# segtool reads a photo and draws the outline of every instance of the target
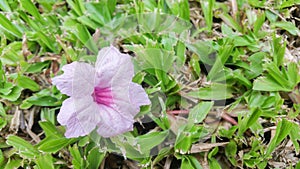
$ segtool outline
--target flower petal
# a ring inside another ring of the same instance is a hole
[[[87,132],[87,130],[81,126],[79,120],[75,117],[77,116],[72,116],[68,121],[67,129],[65,133],[65,137],[68,138],[72,138],[76,137],[83,136],[87,135],[89,132]]]
[[[118,73],[119,71],[119,75],[121,73],[122,78],[117,80],[124,81],[127,83],[132,80],[132,78],[134,74],[134,70],[133,65],[131,61],[131,57],[129,55],[120,53],[116,47],[110,46],[111,47],[106,47],[100,50],[98,54],[97,59],[95,66],[97,74],[97,86],[101,87],[102,88],[110,87],[111,86],[111,82],[114,78],[117,72]]]
[[[103,137],[110,137],[118,135],[128,131],[132,131],[133,130],[133,126],[134,120],[129,118],[126,118],[114,109],[110,107],[102,105],[99,105],[99,106],[101,113],[102,122],[97,124],[98,127],[97,132]]]
[[[96,124],[100,123],[101,119],[98,105],[94,102],[92,96],[85,96],[85,97],[74,99],[75,98],[70,98],[65,100],[61,109],[58,115],[58,122],[63,125],[66,125],[67,130],[65,134],[66,137],[71,138],[69,137],[74,137],[83,136],[89,134],[96,126]]]
[[[73,62],[73,63],[65,65],[64,65],[62,69],[64,72],[62,75],[52,78],[52,83],[57,86],[57,87],[61,92],[61,93],[65,94],[69,96],[78,97],[82,97],[80,96],[89,94],[88,95],[92,94],[94,88],[95,70],[90,64],[79,62]]]
[[[68,121],[71,117],[72,115],[76,113],[75,109],[74,102],[73,98],[69,98],[65,100],[64,100],[61,107],[60,111],[57,116],[57,121],[62,125],[66,125]]]
[[[97,86],[101,88],[110,88],[110,91],[112,91],[112,95],[114,106],[113,106],[116,111],[122,113],[123,116],[127,116],[133,118],[136,113],[138,113],[132,104],[130,100],[129,91],[129,87],[131,82],[134,75],[134,70],[133,65],[131,61],[131,57],[129,55],[120,53],[117,49],[112,46],[101,49],[99,52],[96,64],[97,78]]]
[[[141,85],[131,82],[129,88],[129,97],[132,104],[136,109],[137,112],[141,111],[140,110],[140,106],[144,105],[148,105],[152,103],[151,102],[148,97],[148,96],[145,91],[142,87]]]

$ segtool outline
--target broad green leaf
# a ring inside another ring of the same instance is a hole
[[[177,136],[175,146],[175,151],[179,152],[181,154],[185,154],[190,150],[193,140],[192,142],[192,137],[190,133],[188,132],[182,132],[178,135]]]
[[[20,109],[28,109],[32,106],[34,105],[28,102],[26,101],[28,100],[23,100],[21,106],[20,104]]]
[[[267,98],[267,97],[261,94],[261,93],[257,91],[253,91],[253,93],[252,91],[249,97],[249,101],[247,97],[247,103],[250,108],[252,108],[261,107],[263,103],[264,103]]]
[[[231,98],[233,97],[233,92],[232,90],[228,85],[219,83],[214,83],[210,85],[205,87],[199,88],[198,91],[192,91],[188,93],[187,92],[187,96],[189,96],[195,98],[206,100],[221,100]]]
[[[292,128],[293,128],[293,122],[291,122],[285,119],[282,119],[282,120],[278,122],[275,135],[269,144],[264,156],[268,158],[278,145],[282,142],[284,138],[286,138],[289,133],[290,133]]]
[[[6,95],[0,94],[0,98],[1,97],[4,99],[6,99],[10,101],[16,101],[20,96],[23,89],[22,88],[18,86],[14,86],[11,90],[11,91],[10,93]]]
[[[132,80],[132,82],[139,84],[141,84],[144,80],[146,73],[141,71],[141,72],[136,73]]]
[[[237,36],[236,38],[235,36],[233,43],[235,47],[244,46],[249,46],[253,44],[253,43],[249,37],[247,36]]]
[[[0,14],[0,24],[1,22],[0,27],[1,27],[6,31],[10,33],[15,36],[15,37],[20,38],[22,37],[22,33],[21,32],[16,26],[12,24],[12,22],[7,19],[6,16],[4,16],[1,12]]]
[[[93,141],[96,142],[95,140],[97,140],[93,138],[92,139],[90,135],[86,135],[88,136],[85,136],[79,140],[78,145],[79,147],[83,147],[87,145],[88,144]],[[100,136],[101,138],[100,134],[99,136],[96,136],[100,139],[101,139]]]
[[[4,95],[9,95],[7,94],[11,93],[12,90],[14,86],[13,83],[9,82],[4,82],[1,87],[0,89],[0,93]]]
[[[157,48],[145,48],[136,46],[135,45],[133,49],[137,56],[137,61],[139,62],[142,69],[142,70],[153,69],[157,69],[160,71],[167,73],[172,67],[173,63],[175,59],[175,55],[172,52]]]
[[[222,34],[226,36],[225,37],[233,38],[238,36],[238,32],[237,34],[236,32],[231,29],[233,28],[231,28],[224,23],[225,22],[222,22],[221,27]]]
[[[79,169],[84,168],[84,160],[81,156],[81,154],[78,148],[77,144],[75,144],[71,147],[70,145],[69,150],[72,157],[72,163],[75,169]]]
[[[164,130],[167,130],[168,128],[168,123],[164,123],[166,122],[164,121],[168,119],[166,117],[162,118],[159,118],[155,116],[151,113],[147,115],[152,119],[150,120],[152,120],[161,128]]]
[[[102,25],[104,25],[110,21],[111,21],[111,18],[110,11],[107,5],[107,2],[100,1],[100,2],[95,3],[89,2],[91,3],[86,3],[85,6],[89,14],[90,18],[99,23]]]
[[[165,147],[161,149],[160,150],[158,154],[154,159],[152,165],[152,166],[159,162],[172,153],[173,153],[172,150],[172,148],[166,147]]]
[[[206,116],[209,112],[213,106],[214,102],[203,102],[205,101],[201,102],[195,106],[191,110],[189,113],[188,120],[192,123],[196,123],[194,124],[200,123],[204,120]]]
[[[51,122],[47,121],[40,121],[39,124],[45,133],[46,137],[61,138],[64,136],[57,130],[56,126],[54,126]]]
[[[63,137],[64,138],[54,138],[46,142],[45,142],[38,147],[39,150],[49,153],[55,153],[61,149],[65,147],[76,140],[72,139],[67,139]]]
[[[265,6],[266,1],[264,0],[263,1],[259,0],[249,0],[248,2],[251,6],[260,8],[264,8]]]
[[[19,75],[17,79],[17,82],[18,86],[19,86],[26,89],[30,89],[32,91],[39,91],[40,87],[37,83],[28,77],[21,75]]]
[[[54,97],[50,96],[42,96],[40,97],[36,95],[32,96],[26,99],[26,101],[34,105],[41,106],[58,106],[60,103],[58,99]]]
[[[37,165],[39,169],[54,169],[54,163],[52,155],[48,154],[44,154],[46,155],[41,155],[35,160]]]
[[[245,68],[249,70],[250,71],[246,71],[245,74],[249,80],[254,78],[261,74],[263,71],[263,65],[262,67],[263,62],[263,58],[266,57],[267,54],[264,52],[259,52],[255,53],[248,58],[248,59],[250,62],[249,68]]]
[[[245,116],[242,120],[242,121],[239,122],[239,128],[238,135],[241,136],[242,136],[243,133],[256,122],[262,113],[262,111],[258,108],[254,109],[253,108],[250,112],[250,115]]]
[[[298,125],[294,123],[293,124],[290,134],[289,132],[289,136],[294,146],[296,154],[297,153],[299,153],[300,149],[299,142],[298,142],[300,139],[300,130],[299,125]]]
[[[275,22],[271,24],[271,26],[276,27],[278,27],[287,31],[291,34],[295,36],[298,35],[299,37],[300,33],[300,30],[291,22],[285,22],[281,21],[283,22]]]
[[[6,163],[8,164],[6,164],[4,169],[15,169],[21,167],[22,163],[22,159],[16,158],[18,159],[15,159],[9,158],[8,162]]]
[[[229,161],[230,161],[235,167],[237,163],[236,158],[237,152],[238,148],[237,150],[237,145],[235,141],[231,140],[230,141],[226,146],[225,149],[225,154]]]
[[[39,153],[37,149],[33,147],[30,143],[21,138],[17,136],[11,135],[9,135],[6,142],[7,144],[13,146],[24,158],[28,158],[31,159],[36,157],[39,156]]]
[[[293,87],[297,85],[300,81],[299,68],[296,63],[291,62],[291,64],[290,62],[287,66],[287,76],[289,81]]]
[[[265,77],[260,77],[256,79],[255,80],[253,86],[253,90],[264,91],[284,91],[288,92],[292,90],[292,89],[287,88],[283,87],[275,81],[273,79]]]
[[[48,121],[52,123],[52,124],[56,124],[56,115],[55,110],[56,112],[57,108],[49,109],[51,108],[43,108],[41,111],[40,116],[41,120],[46,121]]]
[[[48,67],[50,63],[51,62],[46,61],[44,62],[40,62],[29,64],[29,66],[26,70],[27,73],[37,73],[42,72],[42,70]]]
[[[237,69],[233,71],[234,78],[238,80],[238,82],[239,82],[244,85],[248,88],[251,88],[252,86],[252,82],[247,78],[243,76],[241,76],[241,74],[245,73],[240,70],[242,69]]]
[[[291,81],[290,83],[285,75],[284,77],[284,75],[275,64],[271,64],[267,66],[267,70],[271,78],[273,78],[277,83],[283,87],[288,88],[290,88],[291,84]],[[268,78],[268,75],[267,76]]]
[[[213,47],[211,43],[212,42],[206,41],[196,41],[196,42],[192,44],[186,43],[186,45],[190,51],[191,51],[198,55],[199,59],[200,60],[206,64],[213,65],[215,63],[215,59],[212,57],[215,57],[215,55]]]
[[[202,169],[202,167],[199,161],[194,156],[190,155],[186,155],[184,156],[183,156],[181,164],[181,167],[179,168],[186,169]]]
[[[150,151],[144,151],[140,149],[142,147],[138,145],[140,144],[136,144],[136,139],[132,138],[132,136],[117,136],[119,137],[114,137],[110,138],[111,142],[106,142],[106,149],[111,151],[118,152],[124,154],[122,155],[127,157],[125,158],[130,158],[136,160],[141,160],[142,158],[149,157],[150,155]],[[128,140],[125,142],[121,140]],[[113,144],[110,143],[112,142]]]
[[[213,158],[209,159],[209,168],[212,169],[222,169],[221,165],[219,164],[218,160],[214,159],[216,158]]]
[[[105,157],[106,153],[104,152],[100,152],[99,148],[97,147],[95,147],[91,150],[90,150],[87,156],[88,168],[89,169],[94,169],[99,168],[100,165],[102,161]]]
[[[268,91],[291,91],[296,86],[300,79],[296,72],[298,72],[298,69],[296,65],[292,63],[291,63],[290,67],[288,64],[288,68],[287,72],[283,67],[282,72],[281,72],[277,66],[274,63],[270,63],[266,65],[266,70],[270,73],[265,76],[267,77],[261,77],[255,80],[254,83],[253,89],[255,90]]]
[[[137,142],[140,146],[141,150],[144,151],[150,150],[164,141],[169,134],[169,131],[167,130],[163,131],[157,132],[151,132],[137,137]]]
[[[188,153],[192,144],[198,141],[202,138],[208,134],[208,132],[203,126],[191,124],[181,126],[178,130],[178,133],[176,139],[174,147],[175,151],[180,152],[178,153],[183,154]]]

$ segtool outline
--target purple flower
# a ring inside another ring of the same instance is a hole
[[[64,74],[53,78],[52,83],[64,94],[70,96],[70,98],[66,99],[63,103],[57,118],[59,123],[67,128],[65,136],[69,138],[74,137],[83,136],[88,134],[97,127],[97,132],[104,137],[109,137],[133,130],[134,117],[140,110],[140,105],[148,105],[151,103],[143,88],[139,85],[131,81],[134,75],[134,68],[129,55],[120,53],[117,49],[112,46],[110,47],[106,47],[99,51],[96,63],[94,67],[89,64],[81,62],[73,62],[62,67]]]

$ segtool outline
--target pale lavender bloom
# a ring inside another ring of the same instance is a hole
[[[69,138],[74,137],[83,136],[88,134],[97,127],[97,132],[104,137],[109,137],[133,130],[134,117],[140,110],[140,105],[148,105],[151,103],[143,88],[139,85],[131,81],[134,75],[134,68],[129,55],[120,53],[117,49],[112,46],[110,47],[106,47],[99,51],[96,63],[94,67],[87,63],[79,62],[75,62],[66,65],[61,69],[65,72],[63,74],[52,79],[52,83],[64,94],[70,96],[70,98],[66,99],[63,103],[57,118],[59,123],[67,128],[65,136]]]

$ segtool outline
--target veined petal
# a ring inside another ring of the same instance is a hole
[[[68,121],[67,129],[65,133],[65,137],[68,138],[72,138],[76,137],[83,136],[87,135],[89,132],[87,132],[87,130],[83,127],[81,125],[79,121],[74,114]]]
[[[95,71],[94,67],[87,63],[77,62],[73,62],[73,63],[63,66],[62,69],[64,72],[62,75],[52,78],[52,83],[57,86],[58,89],[64,94],[75,97],[80,97],[84,95],[88,95],[92,94],[95,80]]]
[[[111,82],[114,78],[116,74],[117,73],[121,74],[122,78],[118,80],[120,80],[120,82],[125,81],[127,82],[131,81],[134,74],[134,70],[133,65],[131,61],[131,57],[129,55],[120,53],[115,47],[111,46],[110,47],[106,47],[100,50],[98,54],[97,59],[95,66],[95,67],[97,74],[97,78],[96,83],[97,81],[97,87],[98,85],[102,88],[110,87],[111,86]]]
[[[72,115],[76,113],[75,108],[74,102],[73,98],[69,98],[65,100],[64,100],[60,109],[60,111],[57,116],[57,121],[62,125],[66,125],[68,121],[71,117]]]
[[[127,116],[133,118],[139,112],[136,108],[132,103],[130,99],[130,85],[132,82],[132,78],[134,73],[133,70],[133,66],[132,61],[128,60],[124,63],[116,70],[114,75],[111,81],[111,89],[113,98],[113,102],[118,112],[122,113],[122,115]]]
[[[65,134],[66,137],[76,137],[86,135],[90,133],[96,126],[96,124],[100,123],[101,119],[98,105],[94,102],[92,96],[85,96],[85,97],[74,99],[75,98],[70,98],[65,101],[64,102],[62,107],[58,115],[58,122],[63,125],[66,125],[67,130]]]
[[[103,105],[99,105],[102,120],[101,123],[98,123],[98,127],[97,131],[101,136],[105,137],[109,137],[118,135],[128,131],[132,131],[133,130],[133,126],[134,120],[129,118],[125,118],[118,112],[114,109],[110,107]]]
[[[131,82],[129,88],[129,97],[132,104],[136,109],[137,112],[141,111],[140,110],[140,106],[144,105],[148,105],[152,103],[151,102],[148,97],[147,93],[145,91],[142,87],[141,85]]]

